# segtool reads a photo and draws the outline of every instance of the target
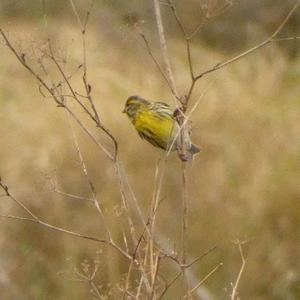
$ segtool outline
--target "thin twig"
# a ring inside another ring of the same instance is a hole
[[[166,39],[165,37],[163,24],[161,14],[160,5],[159,0],[153,0],[156,21],[158,32],[160,43],[161,51],[167,74],[170,84],[172,88],[172,92],[176,98],[176,100],[180,98],[176,87],[172,69],[168,54]]]
[[[133,260],[132,260],[129,265],[126,277],[125,286],[123,297],[123,300],[126,300],[126,294],[127,296],[129,291],[130,285],[130,279],[133,268]]]
[[[145,228],[147,229],[144,215],[142,211],[139,203],[131,184],[130,183],[128,177],[126,173],[123,165],[120,160],[117,161],[118,167],[118,176],[127,187],[137,212],[140,219]]]
[[[64,109],[67,110],[67,111],[77,123],[79,126],[90,138],[107,156],[110,160],[115,161],[115,154],[113,155],[99,142],[98,141],[91,132],[82,122],[77,116],[69,107],[64,104]]]
[[[74,269],[74,273],[80,278],[74,281],[89,283],[88,284],[90,285],[91,289],[91,294],[96,298],[102,300],[106,298],[102,296],[100,291],[94,280],[99,267],[99,266],[97,263],[94,267],[94,271],[90,274],[88,275],[84,274],[81,272],[76,268]]]
[[[98,142],[89,130],[80,120],[76,115],[66,104],[63,98],[55,93],[55,89],[47,84],[44,79],[39,76],[33,69],[32,67],[28,65],[25,59],[23,54],[19,54],[10,42],[3,30],[0,27],[0,32],[7,46],[24,68],[26,68],[39,83],[40,86],[44,87],[47,92],[51,95],[53,100],[56,102],[57,106],[66,109],[70,113],[72,117],[77,123],[89,136],[95,143],[111,160],[115,161],[117,154],[117,148],[115,145],[115,151],[112,155],[102,144]],[[96,123],[97,127],[101,128],[110,138],[114,144],[117,144],[116,140],[106,128],[101,124]],[[71,92],[73,96],[75,95],[78,100],[78,98],[74,90],[71,85]],[[68,82],[68,77],[64,74],[63,76]],[[86,109],[84,110],[90,115],[89,111]],[[60,72],[64,73],[63,72],[60,67]],[[79,100],[80,104],[82,102]],[[94,121],[96,119],[92,118]],[[59,66],[58,62],[56,61],[58,65]]]
[[[63,196],[66,196],[67,197],[76,199],[81,200],[93,202],[94,200],[90,198],[85,197],[76,195],[74,194],[67,193],[56,189],[51,190],[53,191],[49,191],[51,192],[59,194]]]
[[[103,224],[103,225],[108,236],[109,240],[112,240],[112,236],[107,224],[104,214],[99,204],[95,187],[88,173],[86,164],[83,157],[82,153],[80,149],[79,143],[73,127],[70,118],[69,114],[67,114],[69,126],[71,130],[72,138],[79,160],[80,166],[86,180],[91,192],[93,200],[94,205],[102,220]]]
[[[80,28],[83,28],[83,25],[81,19],[74,3],[73,0],[69,0],[71,6],[74,14],[78,23]]]
[[[157,299],[162,299],[165,294],[168,290],[176,281],[183,273],[183,271],[189,268],[197,262],[203,258],[216,249],[216,246],[214,246],[204,253],[200,255],[195,259],[191,262],[187,264],[183,265],[175,258],[172,256],[166,256],[174,261],[180,266],[181,270],[182,271],[179,271],[169,283],[167,283],[159,298]]]
[[[184,265],[181,265],[181,268],[185,268],[185,269],[190,267],[206,256],[216,249],[218,247],[214,246],[208,250],[204,253],[200,255],[195,259],[191,262]]]
[[[150,299],[155,299],[155,292],[156,282],[158,277],[158,273],[160,265],[161,258],[158,253],[158,256],[157,254],[156,258],[153,270],[152,271],[152,281],[151,292]]]
[[[15,198],[9,191],[8,187],[0,179],[0,186],[9,198],[14,202],[27,213],[31,216],[31,218],[15,216],[11,215],[0,215],[0,217],[5,217],[7,218],[21,220],[31,222],[40,225],[49,229],[53,230],[67,234],[85,239],[91,240],[107,244],[111,246],[115,249],[125,257],[132,260],[132,256],[131,256],[112,241],[110,240],[101,239],[96,237],[84,235],[79,233],[67,230],[63,228],[52,225],[43,221],[39,218],[27,207],[20,201]]]
[[[14,197],[10,192],[7,185],[5,185],[2,181],[1,176],[0,178],[0,186],[3,190],[4,191],[6,196],[10,198],[12,200],[28,214],[35,220],[39,220],[37,216],[21,202]]]
[[[53,225],[45,222],[39,219],[34,219],[23,217],[11,215],[5,215],[1,214],[0,217],[30,222],[33,223],[40,225],[48,229],[67,234],[73,236],[88,240],[89,240],[106,244],[111,246],[126,258],[132,261],[132,257],[122,249],[118,246],[112,242],[107,240],[92,236],[85,235],[83,234],[72,231],[59,227]]]
[[[77,95],[70,82],[68,78],[60,65],[58,61],[54,55],[52,47],[50,43],[48,44],[49,48],[50,54],[47,54],[48,56],[54,63],[64,80],[68,87],[73,97],[76,101],[89,116],[94,122],[97,122],[96,118],[92,115],[92,114],[87,108],[80,100],[77,96]]]
[[[300,0],[298,0],[292,8],[287,15],[276,29],[269,37],[262,42],[251,48],[230,59],[225,61],[226,62],[219,63],[205,71],[201,73],[195,77],[195,81],[199,79],[205,75],[220,69],[242,58],[263,47],[270,43],[277,41],[282,41],[286,40],[281,38],[277,39],[276,40],[277,35],[278,35],[289,20],[299,5],[300,4]],[[299,37],[295,37],[294,39],[299,39]],[[291,40],[290,36],[288,39]]]
[[[118,179],[119,188],[121,196],[123,207],[127,221],[129,228],[130,232],[130,236],[134,244],[137,245],[138,243],[137,235],[135,226],[133,220],[128,201],[126,196],[123,179],[121,171],[121,169],[119,161],[117,160],[114,165],[115,167]],[[142,277],[147,288],[148,289],[150,290],[150,284],[146,276],[145,275],[146,273],[144,268],[142,264],[138,265],[142,275]],[[139,262],[140,260],[140,254],[138,250],[137,249],[137,253],[135,253]]]
[[[145,44],[146,49],[149,55],[159,71],[163,78],[167,84],[169,88],[173,95],[177,95],[176,94],[174,90],[167,75],[157,60],[152,52],[151,48],[148,41],[143,33],[140,33],[140,37],[141,37]],[[177,100],[181,100],[179,99],[181,98],[176,96]]]
[[[182,264],[186,264],[186,249],[187,229],[188,223],[187,225],[188,201],[188,195],[187,190],[188,192],[187,181],[187,176],[186,163],[182,162],[182,211],[182,233],[181,240],[182,238],[181,244],[182,242],[182,259],[181,257]]]
[[[193,64],[192,60],[191,51],[190,39],[187,34],[183,24],[178,15],[177,10],[175,6],[171,0],[168,0],[168,3],[174,15],[176,21],[181,31],[186,42],[186,48],[188,61],[191,79],[193,80],[194,78]]]
[[[187,221],[188,219],[188,190],[187,181],[188,183],[187,174],[187,163],[186,161],[182,161],[182,219],[181,246],[182,252],[181,259],[181,263],[184,264],[186,263],[186,245],[187,241],[188,225]],[[187,277],[185,275],[186,268],[183,268],[182,271],[184,281],[186,288],[188,292],[190,288],[189,285],[189,281]]]
[[[242,242],[239,241],[237,242],[238,246],[240,255],[242,262],[237,278],[234,285],[233,285],[232,289],[231,300],[235,300],[237,296],[237,291],[239,283],[240,283],[241,277],[243,273],[246,263],[246,259],[245,259],[242,247]]]
[[[196,286],[190,290],[188,292],[185,296],[182,297],[182,299],[186,299],[191,295],[202,285],[215,273],[217,272],[219,268],[223,266],[223,263],[220,263],[210,271]]]
[[[205,13],[202,20],[200,22],[191,33],[187,36],[188,40],[189,40],[193,39],[200,30],[206,23],[215,18],[221,15],[225,12],[226,12],[228,8],[230,8],[233,4],[234,3],[230,1],[226,1],[226,3],[211,15],[210,10],[211,10],[208,6],[206,10],[205,8]]]
[[[296,36],[294,37],[290,37],[276,38],[271,41],[273,42],[278,42],[285,41],[300,40],[300,36]]]
[[[116,160],[118,152],[118,144],[115,138],[108,128],[105,127],[102,123],[92,97],[91,94],[91,86],[88,82],[87,75],[87,69],[86,46],[86,41],[85,37],[86,35],[88,22],[90,18],[91,13],[95,3],[95,0],[92,0],[89,8],[86,14],[84,22],[82,22],[76,7],[73,0],[69,0],[73,11],[75,15],[81,31],[82,41],[83,68],[83,74],[82,78],[86,94],[85,96],[80,96],[88,99],[94,115],[89,116],[96,122],[96,126],[103,130],[110,138],[114,145],[114,160]],[[79,94],[75,92],[76,96]]]
[[[169,283],[168,282],[161,294],[158,299],[159,299],[159,300],[163,298],[166,293],[170,288],[182,274],[182,271],[179,271]]]

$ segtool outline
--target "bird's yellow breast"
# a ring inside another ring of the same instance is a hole
[[[164,115],[165,116],[161,117],[155,113],[149,110],[145,110],[139,112],[134,120],[132,121],[137,131],[142,134],[148,136],[155,136],[161,145],[161,147],[165,148],[174,135],[174,121],[172,117]]]

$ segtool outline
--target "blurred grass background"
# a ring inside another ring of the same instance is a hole
[[[194,102],[204,89],[210,86],[198,109],[192,116],[194,143],[202,146],[203,151],[196,159],[188,174],[190,195],[188,249],[189,257],[194,258],[216,244],[217,250],[192,268],[196,277],[201,278],[221,260],[224,264],[223,268],[209,280],[205,286],[214,299],[228,299],[241,262],[234,239],[250,240],[244,247],[248,262],[239,289],[241,299],[274,300],[295,300],[300,298],[300,184],[300,129],[299,114],[300,110],[299,83],[300,68],[299,43],[293,41],[270,46],[202,80],[193,98]],[[51,100],[42,98],[35,82],[1,43],[0,48],[0,117],[1,121],[0,174],[15,195],[48,222],[76,231],[97,235],[105,232],[94,208],[86,201],[76,200],[51,192],[50,178],[55,180],[59,189],[63,192],[90,197],[88,187],[81,172],[66,116]],[[153,191],[155,167],[162,153],[141,140],[121,110],[127,97],[136,94],[174,104],[172,97],[136,34],[134,23],[138,22],[151,43],[155,54],[159,54],[151,1],[97,1],[88,27],[87,40],[88,71],[93,94],[102,119],[119,141],[120,155],[139,202],[146,214]],[[116,292],[126,270],[126,262],[112,251],[92,242],[78,240],[25,223],[1,219],[0,299],[78,299],[91,298],[88,286],[74,280],[74,266],[81,269],[93,264],[95,258],[101,262],[97,278],[103,292],[118,300]],[[27,60],[36,60],[35,48],[44,46],[48,38],[54,43],[67,71],[71,74],[82,61],[80,32],[68,1],[17,1],[1,0],[1,23],[18,49],[27,52]],[[193,55],[197,71],[203,70],[260,41],[274,31],[294,1],[255,0],[238,2],[224,14],[206,25],[193,41]],[[114,170],[111,164],[80,131],[76,129],[84,157],[116,239],[122,236],[120,228],[123,218]],[[158,227],[167,244],[172,248],[180,235],[181,196],[181,181],[180,164],[175,154],[169,161],[162,194],[166,198],[160,207]],[[180,90],[184,92],[189,79],[184,43],[167,7],[163,9],[173,66]],[[191,30],[199,22],[201,1],[177,2],[178,9],[187,27]],[[300,15],[298,11],[283,32],[284,36],[299,35]],[[1,197],[0,207],[1,213],[22,214],[9,199]],[[83,17],[88,7],[87,1],[76,1]],[[166,299],[177,299],[177,285],[167,295]],[[72,84],[82,86],[79,74],[72,77]]]

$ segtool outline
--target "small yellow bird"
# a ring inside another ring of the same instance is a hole
[[[180,136],[179,132],[180,128],[178,123],[174,120],[173,113],[169,106],[162,102],[151,102],[139,96],[132,96],[127,99],[123,113],[126,113],[137,131],[141,138],[146,140],[155,146],[163,149],[172,151],[179,150],[180,144],[179,142]],[[200,152],[199,148],[192,144],[189,135],[186,142],[187,148],[187,157],[183,160],[191,160],[194,154]]]

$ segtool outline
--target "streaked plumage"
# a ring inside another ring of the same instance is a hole
[[[127,99],[123,112],[126,113],[137,131],[141,138],[145,139],[153,145],[161,148],[165,150],[169,149],[172,144],[171,151],[177,150],[178,146],[179,127],[178,123],[174,120],[172,111],[168,105],[162,102],[150,102],[138,96],[132,96]],[[188,151],[191,159],[192,155],[200,151],[196,146],[194,146],[189,139],[188,144]]]

